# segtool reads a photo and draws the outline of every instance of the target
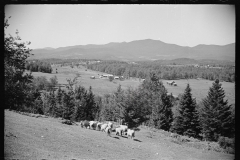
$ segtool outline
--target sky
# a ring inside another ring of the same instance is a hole
[[[31,49],[50,47],[54,48],[78,45],[97,44],[106,44],[112,42],[128,42],[136,40],[148,39],[159,40],[166,43],[175,44],[182,46],[186,46],[193,47],[200,44],[208,44],[223,45],[235,43],[235,32],[236,28],[235,7],[232,5],[148,5],[116,5],[91,5],[5,5],[5,18],[11,17],[8,21],[10,25],[5,31],[5,33],[14,36],[17,29],[19,31],[19,35],[24,42],[29,41],[32,43],[28,47]]]

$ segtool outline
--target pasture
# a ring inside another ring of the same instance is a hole
[[[180,80],[175,80],[173,81],[177,83],[177,86],[172,86],[167,84],[167,81],[170,81],[168,80],[162,80],[163,83],[166,88],[167,88],[168,92],[173,94],[174,95],[178,96],[179,94],[183,94],[185,89],[186,89],[188,82],[192,90],[192,92],[191,92],[193,97],[196,97],[197,102],[201,101],[204,97],[205,99],[209,91],[209,88],[212,87],[213,81],[201,79],[202,80],[193,79],[185,80],[187,79],[182,79]],[[224,88],[225,94],[225,98],[228,99],[229,104],[235,104],[235,83],[225,82],[220,82],[222,85],[223,90]]]
[[[125,80],[123,81],[118,80],[114,80],[111,82],[106,78],[99,78],[100,75],[107,74],[105,73],[99,72],[97,71],[89,70],[81,66],[80,68],[75,68],[77,67],[72,68],[68,66],[66,67],[57,67],[58,74],[55,73],[56,67],[53,67],[53,73],[51,74],[38,72],[34,72],[31,74],[35,77],[41,76],[45,76],[48,80],[56,75],[58,79],[58,83],[65,84],[67,84],[67,79],[71,78],[73,80],[74,77],[76,77],[76,74],[80,74],[80,76],[78,79],[78,85],[82,85],[83,86],[87,89],[91,86],[94,94],[102,96],[108,93],[112,93],[116,91],[119,84],[121,85],[122,89],[126,90],[129,87],[133,88],[137,88],[141,82],[136,78],[136,79]],[[91,80],[90,76],[95,76],[96,78]]]
[[[97,71],[89,70],[82,66],[78,68],[74,67],[75,68],[72,68],[68,66],[63,66],[65,67],[57,67],[58,74],[55,73],[56,67],[53,67],[53,72],[52,74],[37,72],[33,72],[33,76],[35,77],[40,76],[46,76],[47,80],[56,75],[58,79],[58,82],[62,84],[66,84],[67,82],[66,78],[70,78],[72,79],[77,76],[75,75],[80,73],[80,77],[78,79],[78,84],[82,85],[83,86],[87,89],[91,86],[92,86],[92,90],[94,94],[102,96],[103,95],[108,93],[112,93],[116,91],[119,84],[121,85],[122,89],[126,89],[129,87],[133,88],[137,88],[142,82],[137,78],[135,78],[127,79],[123,81],[117,80],[113,80],[111,83],[108,79],[104,78],[99,78],[99,76],[106,73],[99,72]],[[198,103],[200,101],[207,96],[209,89],[212,85],[213,81],[206,80],[202,79],[200,80],[194,79],[184,80],[186,79],[183,79],[179,80],[174,80],[177,84],[177,86],[172,86],[167,84],[166,82],[170,80],[161,80],[168,91],[170,93],[177,96],[180,94],[184,93],[184,91],[187,85],[187,83],[189,83],[192,90],[192,95],[197,98],[196,99]],[[235,104],[235,83],[225,82],[221,82],[223,88],[225,92],[226,99],[228,99],[229,104]],[[97,77],[94,79],[90,79],[91,75]]]
[[[193,146],[194,145],[201,144],[205,142],[194,143],[186,142],[183,144],[174,143],[174,139],[169,136],[169,132],[164,131],[152,131],[140,126],[140,130],[136,132],[134,140],[125,137],[116,136],[114,131],[111,135],[111,137],[107,136],[104,132],[82,128],[78,125],[70,125],[62,124],[60,119],[48,117],[49,118],[37,117],[39,118],[24,115],[11,111],[5,109],[4,134],[4,155],[5,159],[65,159],[71,160],[76,159],[80,160],[87,159],[96,160],[105,159],[118,159],[123,160],[128,159],[177,160],[233,160],[235,155],[231,154],[221,153],[206,149],[205,145],[199,149]]]

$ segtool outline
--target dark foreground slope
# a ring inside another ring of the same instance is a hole
[[[146,159],[169,160],[227,160],[234,159],[234,155],[226,154],[210,151],[202,150],[173,143],[170,139],[171,138],[157,132],[152,133],[152,138],[150,138],[150,132],[146,129],[142,129],[136,133],[135,141],[125,138],[116,136],[112,134],[112,137],[107,137],[105,133],[93,130],[84,129],[76,125],[71,125],[71,126],[60,123],[60,119],[38,117],[37,118],[19,114],[11,111],[5,110],[4,146],[5,159],[82,159]]]

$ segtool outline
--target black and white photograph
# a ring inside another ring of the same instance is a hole
[[[235,5],[227,4],[6,4],[4,10],[4,159],[37,160],[166,160],[235,160],[235,70],[236,16]]]

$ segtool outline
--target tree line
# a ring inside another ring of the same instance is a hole
[[[131,64],[126,62],[114,61],[100,61],[102,62],[87,65],[87,68],[111,74],[120,76],[124,76],[125,78],[134,77],[140,78],[144,79],[148,77],[150,72],[154,72],[156,75],[162,79],[170,80],[183,79],[192,79],[201,78],[211,80],[219,79],[221,81],[231,82],[235,82],[235,71],[234,67],[228,66],[227,66],[220,68],[203,68],[191,66],[174,66],[163,65],[159,63],[155,62],[139,62],[136,64]]]
[[[122,90],[120,85],[113,94],[107,94],[102,97],[94,95],[91,86],[87,91],[82,85],[77,85],[77,77],[72,80],[67,78],[68,84],[65,89],[58,88],[55,92],[54,87],[58,83],[56,77],[51,78],[49,82],[45,77],[34,78],[31,74],[25,74],[25,65],[30,54],[30,49],[26,49],[26,44],[19,42],[20,37],[7,37],[5,34],[4,43],[5,50],[4,55],[5,87],[5,109],[15,110],[48,115],[55,117],[59,117],[73,121],[88,120],[95,120],[102,121],[106,120],[113,121],[122,120],[127,123],[130,128],[135,128],[142,124],[159,129],[173,132],[191,137],[213,141],[218,141],[222,146],[229,147],[234,147],[235,127],[235,116],[234,109],[229,105],[227,100],[224,100],[225,94],[218,79],[215,80],[207,95],[200,104],[197,104],[191,93],[191,86],[188,84],[180,100],[175,100],[171,95],[169,96],[166,89],[157,74],[153,72],[148,72],[150,73],[139,87],[135,89],[128,88],[127,90]],[[4,26],[5,29],[9,26],[6,20]],[[173,112],[174,105],[177,109]]]
[[[26,66],[25,64],[26,70],[28,70],[32,72],[39,72],[48,73],[52,73],[52,68],[50,63],[45,62],[38,60],[34,60],[36,61],[27,61]]]

